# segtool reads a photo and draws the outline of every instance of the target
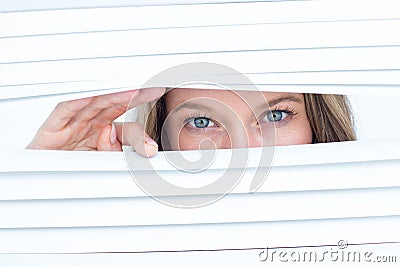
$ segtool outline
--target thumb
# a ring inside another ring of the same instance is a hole
[[[116,129],[114,124],[108,124],[101,129],[97,142],[97,150],[104,151],[122,151],[122,147],[120,142],[119,141],[118,142]]]
[[[153,157],[158,151],[158,144],[146,134],[144,128],[142,124],[131,122],[126,123],[115,123],[115,127],[117,131],[118,140],[123,140],[123,145],[132,146],[135,151],[139,154],[145,157]]]

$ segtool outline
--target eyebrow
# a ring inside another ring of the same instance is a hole
[[[172,113],[175,113],[182,109],[186,108],[188,109],[203,110],[209,112],[215,111],[213,110],[215,109],[200,104],[192,103],[188,103],[188,102],[180,105],[173,110]],[[268,101],[268,105],[270,108],[282,102],[291,102],[302,103],[302,101],[299,97],[293,96],[288,96],[286,97],[281,97]],[[267,105],[264,104],[257,106],[255,110],[265,109],[263,108]]]
[[[280,103],[285,102],[291,102],[302,103],[302,99],[296,96],[285,96],[283,97],[279,97],[275,99],[268,101],[268,106],[264,103],[260,105],[253,109],[254,112],[257,112],[261,110],[265,110],[268,107],[270,109],[274,106]]]
[[[172,113],[175,113],[182,109],[186,108],[188,109],[203,110],[208,112],[212,112],[214,110],[210,107],[208,107],[200,104],[192,103],[184,103],[180,105],[173,110]]]
[[[287,96],[285,97],[281,97],[268,101],[268,104],[269,108],[270,108],[280,103],[285,102],[293,102],[300,103],[304,102],[299,97],[295,96]],[[259,105],[256,109],[257,110],[265,108],[265,104],[261,104],[263,105]]]

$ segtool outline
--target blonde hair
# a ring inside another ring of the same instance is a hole
[[[356,135],[354,127],[354,122],[350,104],[346,96],[341,95],[323,94],[310,94],[304,93],[306,111],[313,135],[313,143],[322,143],[348,141],[352,141],[356,140]],[[137,112],[136,121],[144,125],[146,133],[158,143],[161,150],[163,149],[160,141],[161,129],[167,115],[164,96],[157,100],[143,105],[137,108]]]
[[[313,133],[313,143],[320,143],[337,142],[346,141],[352,141],[356,140],[356,135],[354,127],[354,121],[349,101],[346,96],[341,95],[321,94],[304,94],[306,111]]]

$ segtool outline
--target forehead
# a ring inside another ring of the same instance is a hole
[[[258,105],[266,102],[271,103],[278,99],[291,98],[297,98],[301,101],[303,101],[303,94],[296,93],[278,92],[270,92],[248,91],[239,91],[204,89],[196,89],[178,88],[174,88],[167,93],[165,97],[167,108],[173,108],[178,105],[184,102],[191,100],[202,99],[203,101],[208,98],[217,100],[228,104],[231,103],[246,102],[250,105]]]

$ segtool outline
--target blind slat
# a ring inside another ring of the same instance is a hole
[[[0,58],[0,63],[8,63],[53,60],[123,56],[128,56],[199,53],[203,52],[226,51],[264,50],[275,49],[284,50],[302,48],[361,46],[373,46],[400,45],[400,36],[396,34],[387,34],[387,32],[396,32],[400,27],[400,19],[396,20],[368,21],[325,22],[257,25],[190,28],[150,30],[144,31],[107,32],[26,37],[22,38],[0,38],[0,51],[9,51]]]
[[[218,4],[226,4],[239,2],[240,3],[268,2],[283,1],[305,1],[303,0],[137,0],[133,1],[127,0],[115,0],[111,2],[104,0],[74,0],[66,2],[59,2],[55,1],[49,2],[45,0],[37,0],[33,6],[30,1],[24,0],[12,1],[4,0],[0,6],[2,11],[7,12],[18,12],[44,10],[55,10],[89,8],[129,7],[161,6],[188,5]]]
[[[53,199],[98,198],[127,197],[142,197],[147,195],[138,188],[128,171],[105,171],[35,172],[30,171],[26,172],[9,172],[0,174],[0,200],[20,200]],[[400,160],[382,160],[365,162],[338,164],[328,164],[308,166],[273,167],[264,183],[256,192],[289,192],[319,190],[328,190],[354,188],[365,188],[400,187],[400,182],[398,178]],[[209,179],[224,174],[224,169],[211,171],[206,171],[202,177],[196,176],[192,177],[182,176],[179,172],[157,171],[160,175],[169,181],[179,184],[195,184],[194,179]],[[247,193],[253,177],[254,169],[246,171],[239,184],[230,193]],[[143,175],[143,173],[136,172],[136,175]],[[236,174],[240,174],[239,169]]]
[[[347,70],[346,74],[342,73],[341,84],[337,82],[333,85],[349,86],[363,84],[362,78],[378,81],[374,86],[387,85],[398,88],[398,84],[387,84],[391,81],[397,81],[398,74],[390,70],[400,70],[400,46],[389,46],[387,47],[365,47],[331,48],[289,50],[273,51],[235,52],[173,55],[98,59],[55,61],[31,63],[6,64],[0,65],[0,73],[2,77],[0,84],[3,88],[0,92],[0,99],[59,93],[67,93],[85,91],[84,84],[67,87],[65,83],[58,88],[59,83],[78,81],[93,82],[91,89],[122,88],[139,88],[154,75],[171,67],[192,62],[210,62],[217,63],[231,67],[242,73],[294,72],[309,71],[316,71],[313,76],[309,75],[310,80],[307,84],[312,85],[313,78],[319,76],[321,80],[324,74],[319,75],[321,70]],[[304,81],[305,78],[301,79],[292,76],[293,82],[288,84],[287,75],[277,75],[274,81],[280,80],[280,84],[296,85],[294,81]],[[365,75],[359,74],[359,70],[389,70],[377,72],[369,78]],[[356,70],[357,74],[352,79],[349,70]],[[176,86],[176,84],[171,85],[167,82],[163,84],[158,84],[155,86]],[[388,90],[394,91],[383,86],[379,93],[384,93]],[[41,87],[38,83],[58,83]],[[18,88],[11,87],[21,84],[25,85]],[[263,83],[268,85],[268,79]],[[25,74],[21,80],[21,73]],[[339,89],[341,94],[344,89]],[[388,82],[387,77],[391,77]]]
[[[290,221],[228,224],[214,224],[170,226],[116,227],[65,228],[19,229],[10,229],[0,230],[0,235],[5,242],[0,242],[0,250],[5,253],[63,253],[108,252],[171,251],[203,249],[207,250],[228,248],[263,248],[299,246],[334,245],[327,250],[332,250],[340,239],[345,238],[350,244],[398,241],[399,235],[397,230],[400,220],[400,216],[387,216],[383,217],[355,218],[324,220]],[[366,249],[378,254],[378,248],[372,245],[360,247],[350,245],[346,251]],[[206,252],[201,253],[203,259],[217,257],[214,252]],[[387,245],[382,247],[388,252],[390,247],[398,252],[399,244]],[[253,261],[258,261],[258,253],[253,253]],[[157,254],[150,253],[151,258],[157,258]],[[178,260],[182,260],[183,255],[179,253]],[[381,255],[389,255],[387,252]]]
[[[185,6],[181,0],[164,2],[162,6],[114,7],[133,3],[122,0],[109,4],[102,1],[35,2],[34,6],[27,2],[5,0],[0,5],[0,17],[0,74],[0,102],[12,111],[51,95],[68,99],[139,88],[152,76],[170,67],[191,62],[213,62],[231,67],[248,76],[261,90],[365,95],[370,94],[400,95],[400,50],[398,0],[369,1],[354,0],[290,1],[207,4],[203,1],[192,1]],[[374,142],[353,142],[283,147],[277,148],[271,175],[256,194],[248,194],[254,171],[258,167],[257,148],[242,150],[250,153],[249,165],[240,184],[222,200],[200,209],[178,209],[163,205],[146,196],[133,181],[126,168],[122,153],[8,150],[0,150],[0,265],[34,259],[37,255],[24,255],[16,260],[11,253],[69,253],[132,252],[165,250],[208,249],[334,244],[343,237],[354,243],[399,241],[400,164],[399,139]],[[169,152],[161,152],[151,160],[155,167],[171,181],[189,183],[201,180],[195,174],[189,179],[169,165],[164,156]],[[224,170],[230,150],[217,151],[216,161],[202,176],[203,181],[219,176]],[[137,174],[147,172],[140,164],[143,159],[136,155]],[[87,258],[77,258],[73,255],[75,264],[89,266]],[[158,5],[158,1],[135,1],[134,5]],[[70,10],[13,12],[54,8],[74,8]],[[224,253],[221,259],[240,259],[235,255]],[[47,265],[54,255],[44,254],[42,259]],[[187,151],[186,156],[197,157],[196,151]],[[99,254],[93,254],[90,260],[104,258]],[[176,86],[167,82],[152,86]],[[197,196],[174,196],[188,199]],[[57,259],[65,260],[64,255],[59,254]],[[258,253],[252,252],[256,262]]]
[[[143,198],[121,198],[87,199],[2,201],[0,205],[0,214],[7,214],[0,222],[0,229],[11,228],[84,227],[94,226],[159,225],[175,225],[217,223],[252,222],[323,219],[350,218],[400,215],[400,187],[385,188],[352,189],[342,190],[310,191],[272,193],[238,194],[230,194],[213,204],[196,209],[182,209],[163,205],[149,197]],[[182,198],[189,198],[197,196],[183,196]]]
[[[375,161],[384,160],[396,160],[400,159],[400,151],[396,148],[400,147],[400,140],[387,140],[364,141],[329,143],[313,144],[292,146],[282,146],[274,148],[275,157],[273,162],[273,166],[301,166],[321,164],[345,163]],[[33,171],[122,171],[126,170],[125,162],[123,153],[99,152],[95,153],[91,151],[67,151],[13,150],[0,151],[3,163],[0,168],[0,172]],[[131,152],[125,152],[129,154],[129,160],[131,159],[138,163],[136,171],[149,170],[144,163],[148,161],[153,165],[150,170],[154,169],[170,171],[177,170],[166,159],[165,155],[178,153],[183,154],[189,159],[196,160],[199,155],[198,151],[176,151],[160,152],[154,157],[148,159]],[[208,150],[202,152],[212,155],[215,153],[215,159],[208,169],[223,169],[230,164],[225,160],[231,158],[233,149],[223,149],[214,151]],[[264,152],[273,153],[270,151],[264,151],[263,148],[248,148],[246,149],[239,149],[244,153],[248,153],[249,163],[247,167],[263,167],[268,166],[268,162],[259,164],[259,160]],[[295,154],[305,155],[303,157],[290,157]],[[29,162],[29,158],[36,158],[37,162]],[[317,153],[322,150],[324,153]]]
[[[316,1],[289,1],[242,3],[229,3],[217,5],[185,5],[142,7],[98,8],[26,12],[6,13],[0,14],[0,25],[12,25],[12,27],[1,27],[0,36],[15,36],[45,34],[115,30],[184,27],[241,24],[268,23],[306,22],[325,21],[350,20],[381,19],[387,19],[400,18],[397,9],[399,3],[395,0],[368,1],[358,0],[347,1],[343,0],[321,0]],[[35,7],[39,6],[35,1]]]

